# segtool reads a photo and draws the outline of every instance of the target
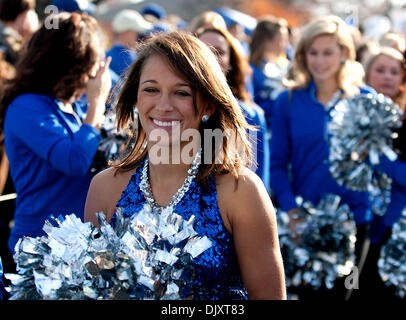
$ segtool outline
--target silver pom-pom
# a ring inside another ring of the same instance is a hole
[[[100,300],[111,299],[164,299],[168,300],[190,298],[193,294],[192,282],[193,276],[193,259],[210,247],[212,242],[205,236],[199,237],[193,227],[194,215],[187,221],[170,210],[165,210],[159,215],[155,213],[147,205],[138,213],[126,219],[119,209],[116,213],[116,222],[114,228],[107,222],[103,213],[97,213],[100,229],[89,223],[84,223],[73,214],[60,219],[47,220],[43,229],[48,235],[36,238],[24,237],[18,241],[14,258],[16,262],[18,274],[7,274],[6,276],[11,282],[11,300],[30,299],[67,299],[71,300],[94,299]]]
[[[278,230],[281,250],[284,261],[287,289],[302,286],[310,286],[317,289],[323,286],[329,289],[333,287],[336,279],[350,273],[355,261],[355,241],[356,227],[347,204],[340,204],[340,196],[329,194],[322,198],[316,207],[310,202],[304,202],[300,207],[300,212],[296,215],[299,221],[296,225],[297,238],[293,237],[289,227],[290,217],[285,211],[278,211]]]
[[[378,271],[382,279],[387,286],[392,286],[396,287],[396,295],[402,298],[406,298],[406,221],[405,210],[402,217],[393,227],[391,237],[381,249],[381,255],[378,261]]]
[[[117,130],[116,121],[116,114],[114,110],[110,110],[105,116],[100,128],[101,139],[99,143],[98,148],[92,162],[90,169],[90,173],[94,175],[109,167],[109,162],[114,162],[124,157],[132,147],[134,138],[134,133],[137,129],[136,127],[137,121],[131,122],[127,128],[120,131]],[[135,113],[135,119],[137,119],[137,113]]]
[[[398,135],[393,131],[401,126],[402,111],[391,99],[381,94],[376,95],[370,94],[363,94],[341,100],[330,113],[331,119],[328,126],[329,132],[330,154],[329,152],[330,172],[338,183],[350,189],[369,192],[371,199],[373,212],[378,215],[383,215],[390,200],[391,180],[386,174],[376,172],[372,166],[379,164],[379,159],[383,154],[392,161],[396,160],[397,155],[393,148],[393,140]]]
[[[4,299],[5,299],[6,293],[6,292],[3,281],[3,271],[2,260],[0,256],[0,301]]]

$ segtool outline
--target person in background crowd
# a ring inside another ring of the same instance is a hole
[[[278,95],[283,90],[282,81],[288,69],[289,61],[286,57],[286,50],[288,42],[288,34],[287,21],[283,19],[270,16],[265,16],[259,19],[256,27],[252,35],[250,45],[250,63],[253,70],[253,85],[254,101],[264,110],[269,131],[271,128],[271,120],[273,116],[273,108],[274,102]]]
[[[405,99],[404,67],[403,54],[394,48],[392,47],[375,47],[369,51],[363,61],[363,65],[365,72],[365,83],[375,89],[379,93],[383,94],[395,101],[403,110],[406,102]]]
[[[378,299],[390,300],[397,299],[395,294],[393,288],[385,286],[378,272],[378,261],[380,257],[381,249],[390,237],[393,225],[400,219],[403,210],[406,206],[406,172],[401,170],[401,166],[406,164],[406,121],[404,116],[402,126],[397,132],[399,137],[394,140],[394,147],[398,155],[398,162],[385,161],[377,166],[377,170],[384,172],[390,175],[392,179],[391,199],[385,214],[381,216],[374,215],[370,230],[370,245],[360,277],[359,282],[359,290],[354,291],[351,298],[355,300],[363,299],[368,301]],[[405,112],[406,100],[404,58],[402,54],[396,49],[392,47],[377,47],[369,52],[365,58],[363,64],[365,71],[365,83],[373,88],[379,93],[383,94],[390,98],[399,105],[403,112]],[[396,177],[393,176],[393,172],[397,172]]]
[[[153,28],[146,33],[142,38],[152,35],[154,33],[161,32],[165,32],[169,33],[177,29],[177,24],[173,25],[170,20],[174,18],[168,15],[164,7],[158,4],[154,3],[148,3],[139,10],[141,14],[145,20],[150,22],[153,24]]]
[[[95,19],[84,13],[71,13],[63,12],[56,16],[59,20],[59,29],[49,29],[44,25],[33,35],[16,67],[16,76],[8,83],[1,101],[0,116],[1,126],[4,130],[5,147],[9,161],[11,176],[18,195],[14,215],[14,224],[8,244],[13,253],[19,237],[27,236],[35,237],[44,234],[42,228],[45,220],[51,215],[74,213],[83,219],[83,211],[87,192],[91,179],[89,170],[100,141],[99,127],[105,110],[105,104],[111,85],[110,74],[108,70],[110,58],[104,61],[104,50],[98,35],[98,25]],[[88,106],[76,101],[86,92]]]
[[[243,49],[243,53],[245,57],[249,58],[250,53],[249,44],[249,38],[245,32],[244,27],[243,25],[237,22],[232,22],[228,27],[228,31],[240,42]]]
[[[212,11],[205,11],[192,19],[189,24],[189,31],[194,34],[199,28],[207,26],[212,26],[216,28],[223,29],[227,29],[227,27],[226,23],[224,19],[219,13]]]
[[[96,212],[105,212],[108,221],[115,223],[115,207],[122,207],[125,217],[135,214],[146,204],[159,215],[165,207],[188,220],[194,214],[196,218],[196,232],[209,238],[214,245],[194,259],[195,275],[193,290],[194,298],[199,300],[224,299],[286,299],[283,268],[276,226],[276,218],[271,201],[261,180],[246,167],[251,158],[247,131],[249,127],[215,56],[204,43],[191,34],[174,32],[154,35],[140,49],[137,59],[131,68],[117,102],[118,128],[125,127],[130,119],[134,120],[134,107],[139,110],[137,140],[128,156],[114,167],[101,172],[93,178],[86,201],[85,220],[98,225]],[[216,151],[220,145],[202,142],[199,147],[200,138],[186,141],[179,138],[188,130],[195,130],[204,141],[204,132],[206,130],[233,131],[232,140],[224,139],[219,155]],[[168,151],[169,156],[163,163],[159,161],[153,151],[157,146]],[[152,138],[157,129],[169,132],[169,141],[157,141]],[[170,134],[175,126],[180,130],[180,136]],[[190,150],[188,157],[180,157],[186,149]],[[234,143],[236,137],[242,143]]]
[[[37,29],[39,24],[37,15],[34,9],[35,7],[35,0],[0,0],[0,50],[4,52],[6,61],[14,65],[16,62],[21,52],[24,43]]]
[[[35,0],[0,0],[0,91],[3,92],[5,81],[12,79],[15,74],[14,66],[21,54],[24,45],[33,33],[38,27],[38,18],[35,10]],[[0,195],[8,196],[0,204],[0,255],[3,259],[4,269],[8,272],[15,272],[15,264],[7,246],[10,233],[10,227],[13,223],[13,219],[15,206],[15,200],[11,196],[16,192],[9,172],[9,164],[4,145],[4,133],[0,127]]]
[[[225,21],[223,17],[219,13],[212,11],[206,11],[192,19],[189,25],[189,30],[192,34],[196,34],[197,30],[207,27],[209,28],[211,27],[222,30],[227,30],[227,26]],[[249,67],[249,71],[245,73],[245,88],[249,95],[253,98],[254,92],[252,80],[252,71]]]
[[[165,9],[161,5],[154,3],[148,3],[140,9],[140,14],[148,21],[154,24],[158,22],[163,22],[167,17],[167,13]]]
[[[115,42],[111,49],[105,54],[112,59],[110,68],[117,74],[121,76],[130,65],[132,64],[136,57],[135,53],[132,50],[140,35],[152,30],[153,28],[152,24],[144,19],[141,14],[134,10],[124,9],[115,15],[112,21],[112,27],[115,34]]]
[[[259,129],[254,133],[255,141],[254,142],[256,151],[255,158],[257,162],[257,168],[253,169],[261,179],[267,189],[268,193],[270,192],[270,179],[269,175],[270,171],[269,160],[270,155],[269,150],[269,144],[265,116],[263,110],[253,102],[251,97],[245,87],[245,80],[251,71],[248,62],[244,57],[240,43],[225,29],[220,29],[212,27],[204,27],[197,30],[197,37],[209,46],[217,56],[221,67],[227,79],[229,85],[234,95],[238,100],[248,123]]]
[[[296,234],[295,225],[297,221],[295,214],[300,210],[295,198],[300,195],[304,201],[310,201],[316,206],[324,193],[339,194],[342,202],[349,205],[357,225],[357,237],[356,252],[358,257],[365,239],[366,227],[372,217],[369,201],[368,193],[353,191],[339,185],[331,175],[329,168],[329,146],[327,138],[327,126],[330,110],[343,98],[361,93],[373,92],[373,89],[363,87],[363,67],[355,61],[355,51],[351,34],[343,20],[335,16],[324,16],[316,19],[305,26],[295,52],[293,67],[294,79],[285,84],[289,87],[279,95],[275,104],[271,143],[271,189],[275,196],[277,205],[291,217],[291,231]],[[299,298],[315,298],[325,299],[330,296],[328,293],[344,296],[344,284],[336,285],[337,291],[321,290],[317,292],[302,292]]]

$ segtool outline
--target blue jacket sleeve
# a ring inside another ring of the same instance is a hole
[[[86,174],[93,160],[94,155],[97,150],[100,139],[100,134],[98,130],[87,124],[83,124],[80,129],[71,135],[66,128],[60,121],[57,115],[50,111],[50,107],[40,100],[29,103],[25,100],[21,100],[11,104],[8,109],[6,120],[13,133],[13,136],[20,140],[30,149],[41,158],[49,163],[51,167],[61,171],[69,176],[77,176]]]
[[[289,109],[289,92],[286,90],[280,94],[275,103],[275,110],[272,130],[271,145],[270,151],[271,155],[270,159],[271,175],[271,188],[276,198],[278,204],[285,212],[296,207],[297,207],[294,194],[288,176],[288,166],[291,160],[291,148],[289,126],[290,128],[288,115]]]
[[[269,138],[267,126],[264,111],[258,106],[256,105],[253,107],[256,113],[256,121],[258,126],[257,137],[257,150],[258,174],[262,180],[269,194],[270,192],[270,165]]]
[[[389,160],[386,156],[381,156],[380,158],[380,162],[375,168],[379,171],[386,173],[388,177],[392,179],[394,183],[402,187],[406,187],[406,163],[402,161],[398,160],[393,161]]]

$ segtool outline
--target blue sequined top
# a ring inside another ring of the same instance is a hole
[[[215,179],[209,180],[209,187],[207,192],[198,184],[193,180],[188,191],[179,203],[174,207],[174,212],[180,215],[186,220],[195,214],[195,224],[194,229],[201,236],[207,236],[212,242],[212,246],[193,260],[196,270],[193,286],[195,300],[247,300],[247,292],[242,282],[237,259],[234,248],[232,236],[224,226],[217,203],[217,195]],[[140,211],[143,207],[146,201],[142,192],[139,187],[143,164],[141,164],[131,178],[126,188],[122,193],[121,198],[115,207],[122,208],[125,216],[128,217]]]

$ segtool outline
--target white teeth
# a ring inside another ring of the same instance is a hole
[[[176,125],[176,124],[180,122],[178,121],[173,121],[167,122],[159,121],[155,119],[153,119],[154,124],[159,125],[157,126],[168,127],[172,127]]]

